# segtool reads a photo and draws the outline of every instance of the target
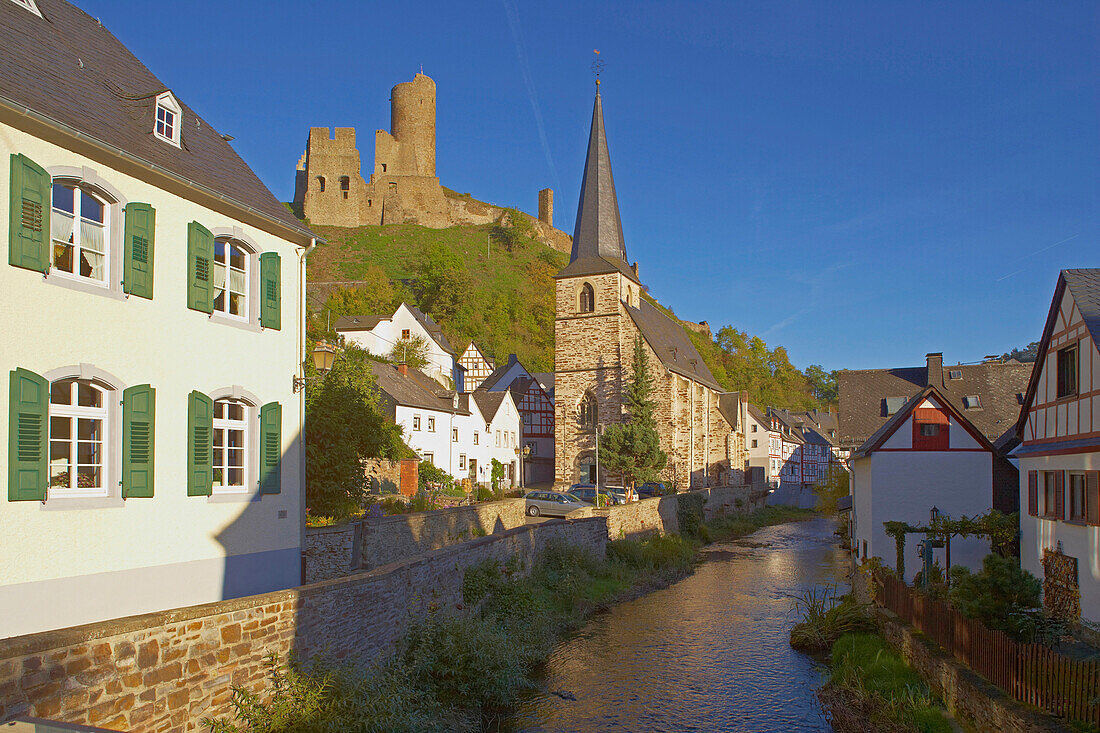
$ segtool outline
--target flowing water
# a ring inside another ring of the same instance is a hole
[[[544,693],[524,702],[513,722],[515,731],[744,731],[752,733],[831,730],[815,701],[814,692],[823,680],[823,666],[789,647],[789,632],[796,619],[790,611],[792,596],[815,585],[844,582],[846,556],[837,548],[831,520],[816,519],[765,528],[742,540],[709,546],[707,561],[692,575],[673,585],[599,614],[577,634],[561,644],[548,662],[547,689],[576,696],[575,701]]]

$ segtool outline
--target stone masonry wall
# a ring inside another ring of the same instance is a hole
[[[358,538],[359,530],[358,524],[344,524],[328,527],[306,528],[304,536],[305,580],[307,584],[344,576],[358,571],[358,564],[354,560],[354,549],[360,542]]]
[[[888,611],[877,609],[882,635],[945,703],[952,715],[978,730],[994,730],[1006,733],[1029,733],[1070,731],[1068,727],[1053,717],[1017,703],[998,688],[941,651]]]
[[[526,526],[426,553],[367,572],[277,592],[0,640],[0,722],[19,714],[140,733],[200,730],[202,717],[230,716],[233,686],[257,692],[266,689],[268,655],[277,654],[284,660],[292,650],[306,661],[322,651],[334,658],[367,662],[391,654],[409,622],[432,610],[459,611],[464,568],[491,558],[504,561],[516,555],[527,569],[550,542],[563,541],[582,546],[601,557],[606,552],[607,532],[603,518],[583,518]]]
[[[609,540],[640,538],[652,534],[679,533],[678,516],[679,496],[695,494],[704,497],[704,519],[709,520],[723,514],[747,513],[763,507],[764,487],[744,485],[704,489],[677,495],[651,498],[624,505],[600,509],[592,508],[581,510],[569,516],[597,516],[606,518]]]

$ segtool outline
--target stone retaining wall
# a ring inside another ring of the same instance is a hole
[[[993,730],[1011,733],[1069,732],[1070,728],[1054,717],[1019,704],[994,685],[945,653],[925,638],[919,637],[913,629],[888,610],[879,608],[876,612],[883,637],[920,676],[945,703],[951,714],[977,730]]]
[[[335,658],[366,662],[391,654],[410,621],[435,608],[454,612],[460,604],[464,568],[492,557],[503,562],[515,555],[527,569],[548,543],[559,540],[584,547],[602,557],[606,550],[607,528],[602,518],[584,518],[524,526],[422,554],[370,571],[287,590],[0,640],[0,722],[19,715],[142,733],[202,729],[201,718],[231,715],[232,687],[263,690],[268,676],[267,657],[274,653],[284,660],[291,651],[307,660],[321,651]]]
[[[569,516],[606,516],[609,539],[637,538],[656,533],[662,534],[679,532],[678,515],[679,497],[689,495],[701,495],[704,500],[703,510],[705,519],[710,520],[722,514],[750,512],[763,507],[765,494],[760,486],[743,485],[702,489],[681,494],[646,499],[628,504],[601,509],[591,508],[580,510]]]
[[[305,534],[306,583],[313,583],[367,570],[477,537],[497,533],[523,525],[525,521],[525,502],[520,498],[430,511],[382,517],[366,517],[357,522],[330,527],[307,528]]]

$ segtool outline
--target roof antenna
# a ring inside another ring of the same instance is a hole
[[[600,53],[598,49],[594,49],[593,52],[596,56],[590,68],[593,72],[595,76],[595,82],[598,90],[600,83],[600,74],[602,71],[604,64],[599,57]]]

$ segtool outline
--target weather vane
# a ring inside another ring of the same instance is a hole
[[[597,85],[600,85],[600,74],[604,67],[604,64],[599,57],[600,53],[598,49],[594,49],[594,53],[596,57],[591,66],[591,69],[595,75]]]

